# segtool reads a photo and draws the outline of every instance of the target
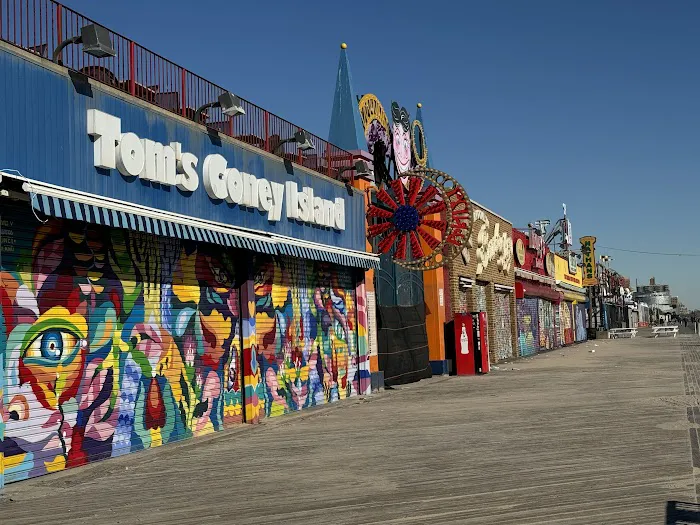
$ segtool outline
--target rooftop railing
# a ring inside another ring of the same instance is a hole
[[[62,52],[62,64],[70,69],[130,95],[193,121],[197,108],[214,101],[227,90],[199,76],[109,29],[111,41],[117,56],[99,59],[83,52],[81,46],[69,46]],[[295,142],[280,143],[303,129],[246,100],[240,99],[246,114],[233,117],[225,115],[220,108],[210,108],[203,112],[199,123],[254,147],[273,153],[290,161],[335,179],[340,179],[341,168],[351,168],[353,164],[352,154],[310,133],[313,149],[302,151]],[[66,39],[79,35],[82,27],[96,22],[53,0],[0,0],[0,39],[49,60],[57,46]]]

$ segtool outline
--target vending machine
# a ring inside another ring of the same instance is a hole
[[[453,355],[454,363],[453,370],[456,375],[472,375],[476,373],[473,346],[473,326],[471,314],[458,313],[454,315],[453,334],[453,338],[455,350]]]
[[[489,372],[490,367],[489,362],[487,322],[486,312],[474,312],[469,314],[455,314],[454,319],[453,332],[455,352],[454,357],[454,372],[458,375],[466,375],[483,374]]]
[[[483,374],[490,372],[489,350],[488,345],[488,325],[486,312],[472,312],[471,317],[472,318],[473,332],[474,364],[476,373]]]

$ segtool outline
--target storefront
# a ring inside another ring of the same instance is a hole
[[[288,157],[283,159],[278,148],[255,147],[198,124],[167,109],[92,80],[69,75],[67,68],[0,42],[0,76],[14,81],[0,85],[1,134],[16,139],[0,143],[2,166],[0,209],[0,389],[8,416],[0,430],[4,458],[0,455],[0,482],[11,482],[216,431],[246,421],[286,413],[370,391],[364,286],[365,269],[378,266],[378,259],[366,252],[364,194],[316,170],[316,159],[290,139]],[[320,152],[332,148],[308,135]],[[221,117],[232,130],[240,117]],[[188,107],[203,103],[188,100]]]
[[[515,270],[515,293],[516,299],[518,352],[522,356],[528,356],[542,350],[548,350],[556,347],[555,326],[555,309],[558,309],[562,296],[561,292],[555,289],[554,260],[540,233],[533,228],[526,233],[514,229],[512,233]]]
[[[515,302],[515,286],[512,243],[512,223],[473,201],[473,229],[468,248],[464,249],[461,256],[453,260],[445,268],[445,279],[448,296],[446,302],[450,307],[450,311],[445,314],[449,323],[455,313],[487,312],[489,337],[489,354],[493,363],[517,356]]]
[[[587,298],[585,289],[582,285],[582,270],[573,254],[566,258],[554,253],[556,287],[562,293],[563,299],[559,305],[558,334],[560,344],[566,345],[585,340],[587,336],[588,320],[587,309]]]

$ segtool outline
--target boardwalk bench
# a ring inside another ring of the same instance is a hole
[[[679,330],[679,326],[657,326],[652,329],[652,333],[656,339],[660,335],[671,335],[675,338]]]
[[[608,339],[623,337],[628,337],[632,338],[636,337],[637,329],[631,328],[613,328],[608,330]]]

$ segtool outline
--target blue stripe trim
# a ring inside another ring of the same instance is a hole
[[[73,220],[75,216],[74,213],[74,204],[70,202],[66,202],[64,207],[65,209],[65,217],[68,219]]]

